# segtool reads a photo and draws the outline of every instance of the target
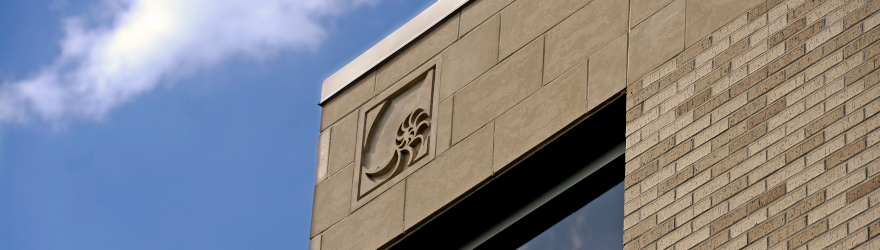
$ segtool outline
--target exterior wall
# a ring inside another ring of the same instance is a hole
[[[880,249],[880,191],[880,162],[876,161],[880,154],[880,115],[880,71],[875,71],[880,65],[880,25],[880,0],[770,0],[743,5],[740,1],[693,1],[677,0],[633,28],[630,41],[630,64],[643,53],[652,55],[658,46],[675,50],[655,52],[663,57],[651,60],[651,65],[630,67],[629,79],[637,79],[627,87],[625,207],[624,236],[625,249]],[[636,39],[662,30],[671,41],[641,45]],[[656,9],[663,1],[634,0]],[[633,5],[631,19],[640,20],[644,15]],[[666,32],[664,26],[676,28],[683,26],[687,32]],[[686,21],[677,20],[677,15],[684,15]]]
[[[646,35],[640,40],[631,37],[628,0],[479,0],[467,4],[323,104],[315,194],[311,231],[311,249],[373,249],[386,247],[421,225],[468,193],[512,166],[571,125],[590,116],[611,101],[624,96],[627,83],[628,55],[633,59],[628,49],[640,44],[653,44],[652,37]],[[395,139],[371,134],[398,124],[390,118],[411,107],[419,107],[428,113],[429,129],[423,133],[428,151],[420,151],[403,167],[384,172],[370,166],[375,159],[371,142]],[[370,191],[368,176],[391,175]],[[684,5],[677,2],[676,13],[683,17]],[[683,34],[684,18],[677,21],[679,33]],[[654,8],[641,13],[653,13],[662,8]],[[647,69],[655,66],[638,66]]]

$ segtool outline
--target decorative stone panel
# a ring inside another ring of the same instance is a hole
[[[439,86],[435,83],[439,77],[440,57],[430,61],[368,102],[360,109],[355,158],[355,171],[352,196],[352,210],[355,210],[390,187],[399,182],[434,158],[436,149],[438,104]]]

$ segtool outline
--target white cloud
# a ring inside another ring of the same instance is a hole
[[[260,59],[269,57],[281,50],[315,50],[327,36],[319,20],[339,15],[359,6],[376,4],[374,0],[106,0],[94,15],[68,18],[64,22],[65,38],[60,42],[61,52],[52,64],[46,66],[32,77],[16,82],[7,82],[0,85],[0,121],[26,121],[33,117],[55,122],[75,117],[101,119],[109,110],[155,88],[160,82],[215,65],[234,56],[242,56]]]

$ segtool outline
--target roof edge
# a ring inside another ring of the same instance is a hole
[[[439,0],[412,19],[336,72],[322,82],[320,104],[322,104],[367,72],[428,30],[470,0]]]

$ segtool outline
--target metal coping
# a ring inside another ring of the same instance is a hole
[[[323,103],[351,83],[412,41],[455,11],[470,0],[438,0],[438,1],[372,47],[342,68],[323,81],[321,89],[321,97],[319,105]]]

